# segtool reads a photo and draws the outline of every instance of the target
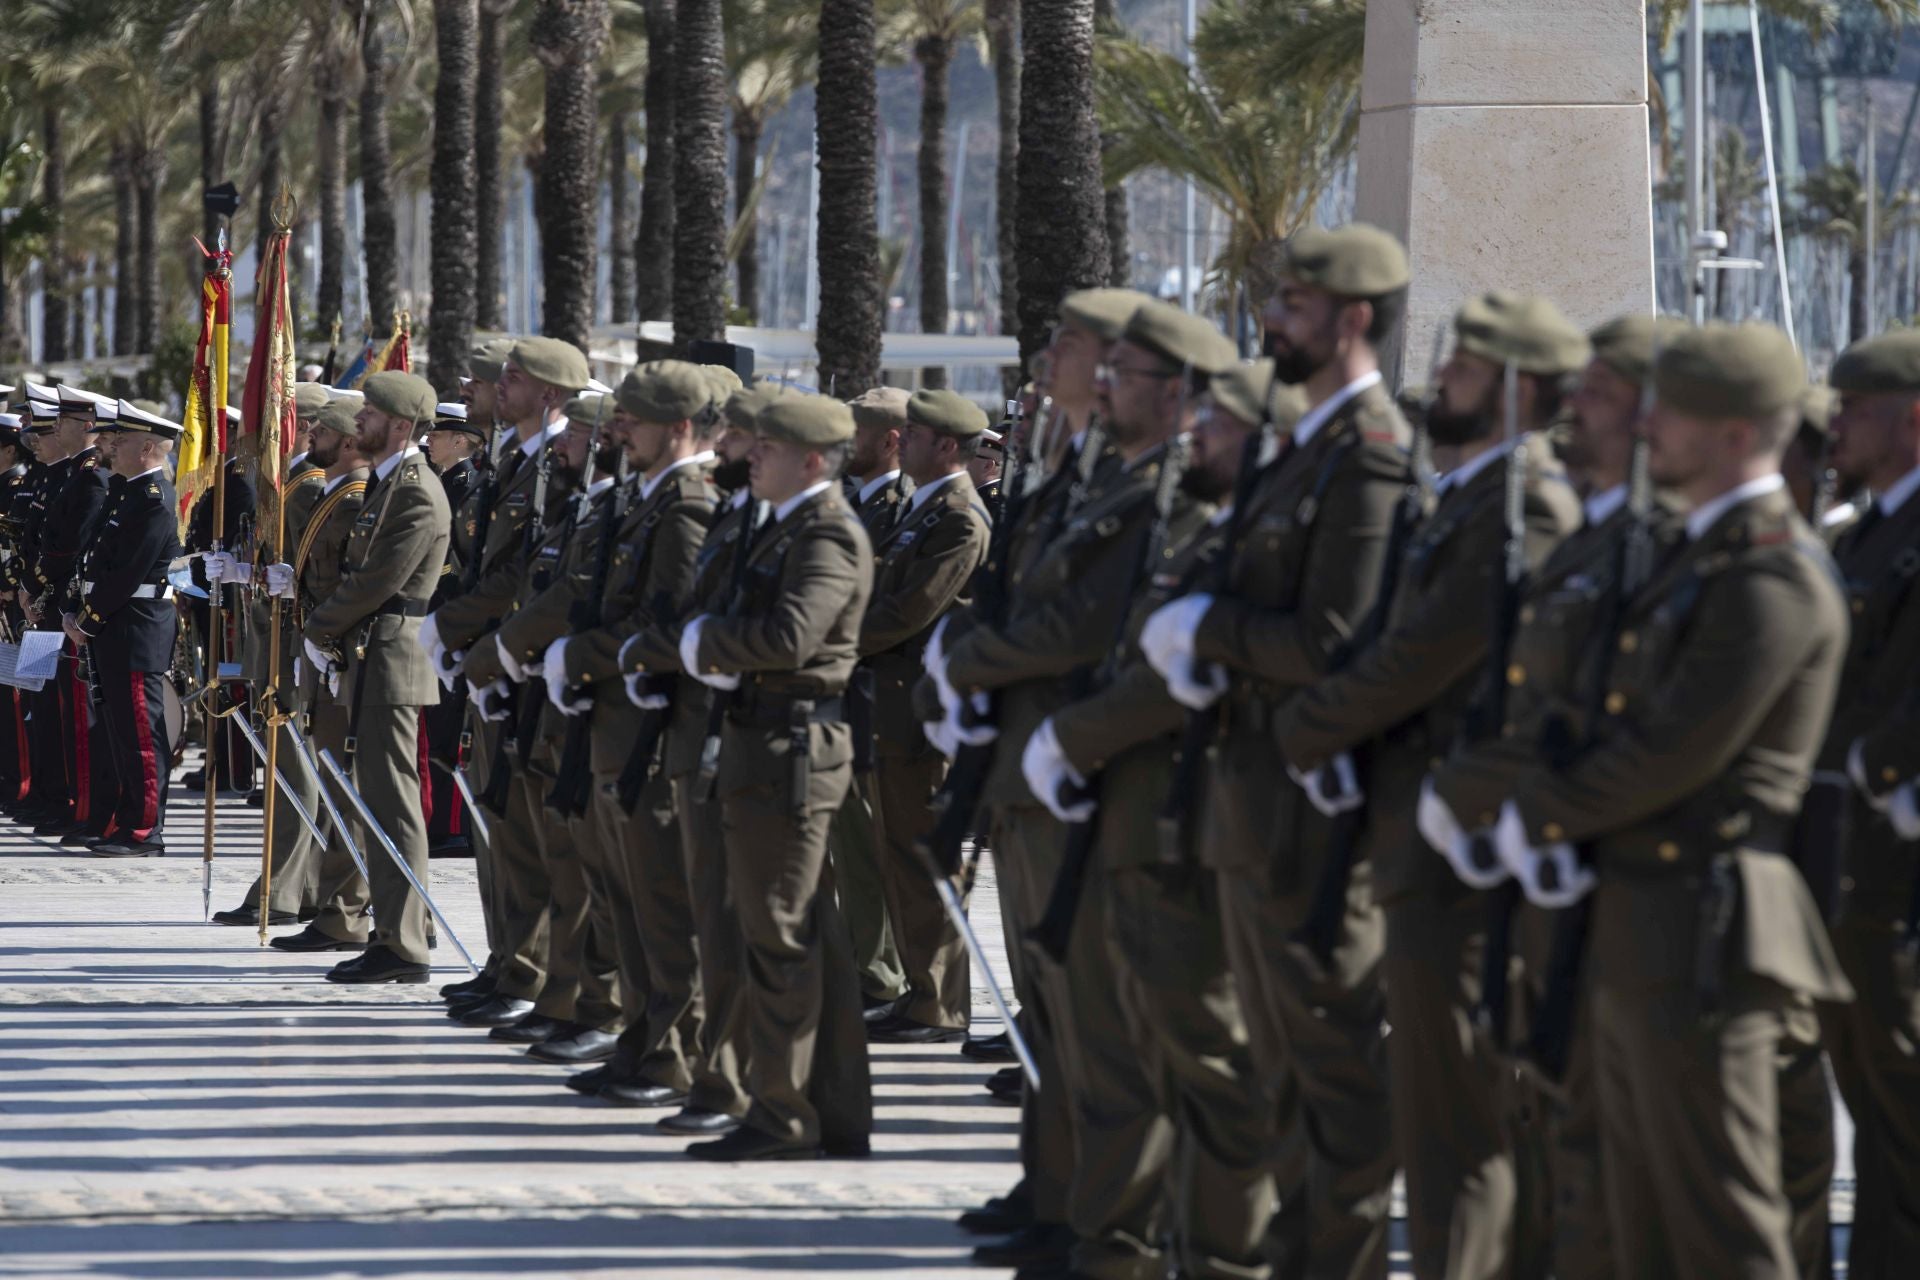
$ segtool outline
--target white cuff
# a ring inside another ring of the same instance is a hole
[[[923,652],[923,667],[934,681],[938,698],[950,721],[953,717],[954,711],[960,701],[959,695],[947,676],[947,657],[944,646],[944,633],[950,618],[943,616],[937,624]]]
[[[724,691],[731,691],[739,686],[739,675],[714,671],[702,671],[699,659],[700,642],[705,623],[711,615],[702,614],[685,623],[680,639],[678,649],[684,671],[710,687]]]
[[[937,720],[923,722],[923,731],[930,742],[950,761],[957,756],[961,744],[955,733],[955,727],[946,717]]]
[[[494,637],[494,642],[498,656],[509,678],[516,683],[524,682],[527,677],[527,669],[512,653],[502,637],[497,632]]]
[[[1178,598],[1159,608],[1149,617],[1142,630],[1139,643],[1142,654],[1156,671],[1171,681],[1175,671],[1190,665],[1198,629],[1213,602],[1213,597],[1203,592]]]
[[[1559,909],[1571,906],[1591,892],[1597,881],[1596,873],[1582,863],[1573,847],[1563,842],[1557,842],[1544,849],[1533,851],[1524,871],[1518,878],[1526,898],[1536,906],[1547,909]]]
[[[1174,661],[1165,674],[1168,692],[1173,699],[1191,710],[1203,712],[1227,692],[1230,682],[1226,671],[1215,663],[1197,663],[1189,653],[1186,661]]]
[[[1289,763],[1287,767],[1289,775],[1306,793],[1313,806],[1324,815],[1332,817],[1359,807],[1366,801],[1365,792],[1359,785],[1350,753],[1342,752],[1311,773],[1304,773]]]

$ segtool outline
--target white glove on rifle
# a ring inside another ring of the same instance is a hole
[[[923,731],[931,744],[935,746],[947,759],[952,760],[957,754],[961,744],[954,732],[954,726],[944,717],[939,720],[923,722]]]
[[[569,716],[581,714],[593,707],[592,694],[568,684],[564,657],[569,638],[563,636],[554,640],[546,650],[543,661],[549,701],[564,714]]]
[[[1196,593],[1175,599],[1157,609],[1148,618],[1142,629],[1139,641],[1140,651],[1155,671],[1171,682],[1177,673],[1185,676],[1192,666],[1197,632],[1214,599],[1210,594]]]
[[[335,664],[325,652],[319,649],[311,639],[303,639],[303,652],[313,670],[323,675],[331,675]]]
[[[1507,879],[1511,873],[1494,848],[1490,833],[1470,835],[1462,826],[1448,804],[1438,794],[1429,775],[1423,782],[1416,808],[1416,826],[1427,843],[1445,858],[1457,877],[1469,887],[1478,890],[1491,889]]]
[[[944,634],[950,619],[944,615],[937,624],[923,652],[923,667],[933,680],[939,700],[944,711],[951,717],[960,700],[959,695],[947,676],[947,659],[944,647]]]
[[[437,613],[430,613],[422,619],[418,632],[418,644],[431,655],[444,647],[438,630]]]
[[[1049,716],[1036,728],[1029,738],[1022,755],[1022,772],[1031,791],[1054,816],[1063,822],[1078,823],[1089,821],[1098,804],[1087,792],[1087,780],[1068,763]]]
[[[500,722],[507,719],[513,709],[514,688],[506,679],[498,679],[476,691],[476,699],[482,719],[489,722]]]
[[[636,672],[623,677],[628,700],[641,710],[666,710],[670,704],[669,693],[655,691],[652,681],[656,678],[648,674]]]
[[[267,589],[271,596],[284,599],[292,597],[295,593],[295,578],[292,566],[283,562],[266,565],[264,571]]]
[[[739,687],[742,678],[736,673],[702,672],[699,665],[699,645],[701,633],[709,615],[700,615],[686,624],[679,643],[679,653],[684,670],[702,683],[722,692],[731,692]]]
[[[515,683],[524,683],[528,677],[528,666],[517,659],[503,639],[496,632],[494,639],[497,654],[511,681]]]
[[[208,552],[204,559],[205,572],[209,583],[228,583],[243,585],[250,582],[252,574],[251,565],[239,560],[230,552]]]
[[[1289,775],[1306,793],[1310,801],[1319,812],[1330,817],[1358,808],[1365,802],[1365,793],[1358,783],[1351,755],[1344,751],[1310,774],[1303,773],[1290,763],[1287,767]]]
[[[443,645],[430,650],[430,657],[437,677],[449,693],[453,693],[461,673],[462,664],[465,654],[465,650],[449,652]]]

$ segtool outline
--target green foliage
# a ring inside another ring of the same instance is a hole
[[[1848,3],[1870,7],[1881,16],[1896,23],[1920,18],[1920,0],[1761,0],[1760,8],[1778,17],[1800,24],[1815,36],[1824,35],[1831,29],[1841,9]],[[1665,44],[1684,23],[1689,6],[1688,0],[1655,0],[1651,22],[1661,44]],[[1733,5],[1745,10],[1747,0],[1708,0],[1708,7]]]
[[[137,375],[136,384],[140,396],[170,403],[183,399],[192,375],[193,359],[198,338],[198,329],[193,321],[176,314],[165,317],[155,341],[155,350],[148,366]]]

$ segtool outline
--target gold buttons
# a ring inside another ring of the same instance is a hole
[[[1618,648],[1621,653],[1632,654],[1638,649],[1638,637],[1636,632],[1628,630],[1622,632],[1618,640]]]
[[[1551,842],[1558,842],[1564,839],[1565,833],[1562,825],[1555,822],[1547,822],[1540,831],[1544,839]]]
[[[1625,695],[1616,690],[1608,693],[1604,702],[1604,708],[1607,713],[1613,715],[1618,715],[1625,709],[1626,701]]]
[[[1887,766],[1882,769],[1881,774],[1883,781],[1890,783],[1895,782],[1899,780],[1899,774],[1893,767]]]
[[[1851,605],[1852,612],[1857,615],[1864,613],[1866,603],[1864,599],[1856,597],[1852,600]]]
[[[1680,856],[1679,846],[1674,841],[1661,841],[1656,848],[1656,854],[1661,861],[1668,863],[1676,862]]]
[[[1529,605],[1523,607],[1519,614],[1519,620],[1524,625],[1530,625],[1534,622],[1536,615],[1536,611],[1533,606]]]
[[[590,673],[583,673],[580,678],[580,683],[583,684],[590,683],[592,678]]]
[[[1516,663],[1509,666],[1505,675],[1510,686],[1517,687],[1524,685],[1526,678],[1526,669],[1521,665]]]

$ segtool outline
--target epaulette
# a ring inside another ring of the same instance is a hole
[[[147,492],[149,496],[157,498],[161,496],[161,492],[156,482],[149,481],[147,487]]]

